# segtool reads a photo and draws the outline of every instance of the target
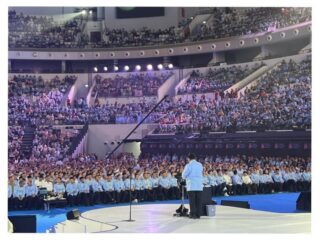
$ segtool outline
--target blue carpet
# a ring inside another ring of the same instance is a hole
[[[296,211],[296,201],[300,193],[277,193],[279,194],[253,195],[238,196],[220,197],[216,197],[212,198],[219,204],[221,203],[221,200],[226,200],[247,201],[249,202],[251,209],[274,212],[279,213],[297,213],[302,211]],[[68,208],[56,209],[52,209],[49,213],[43,210],[21,211],[12,211],[8,212],[8,216],[23,215],[37,215],[37,232],[42,233],[46,232],[47,229],[58,223],[66,220],[66,212],[67,212],[75,208]],[[82,214],[82,212],[89,211],[95,209],[111,207],[120,206],[125,206],[129,204],[127,202],[122,204],[118,204],[98,205],[87,207],[77,207]],[[182,201],[176,200],[172,200],[170,201],[144,202],[139,204],[177,204]],[[184,201],[188,204],[188,199]]]

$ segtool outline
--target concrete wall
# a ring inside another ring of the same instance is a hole
[[[106,8],[105,9],[105,26],[110,29],[115,28],[123,28],[129,30],[134,29],[138,29],[143,27],[147,27],[151,29],[162,29],[178,25],[178,8],[174,7],[165,7],[165,16],[159,17],[139,18],[121,19],[117,19],[116,16],[116,8],[114,7],[108,7]]]
[[[173,75],[169,78],[159,87],[158,92],[158,101],[159,101],[166,95],[173,96],[175,94],[174,89],[178,82],[178,72],[176,71],[174,75]]]
[[[119,124],[115,125],[90,125],[88,133],[88,153],[96,153],[99,157],[104,158],[107,152],[111,152],[117,145],[117,142],[121,142],[129,133],[136,125],[134,124]],[[156,128],[157,124],[142,124],[131,136],[129,139],[135,139],[140,140],[149,132]],[[131,147],[127,147],[121,146],[116,153],[119,153],[126,149],[132,149]],[[127,146],[132,146],[131,144]],[[111,143],[114,142],[114,144]]]
[[[140,146],[141,144],[141,142],[130,142],[128,143],[124,143],[123,146],[123,151],[127,153],[131,153],[137,158],[138,158],[141,152]]]

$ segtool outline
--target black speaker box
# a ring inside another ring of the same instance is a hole
[[[71,211],[67,212],[67,219],[70,220],[78,220],[80,216],[80,213],[78,209],[74,209]]]
[[[226,200],[222,200],[221,203],[221,205],[226,206],[236,207],[250,209],[250,205],[248,201],[236,201]]]
[[[311,212],[311,191],[309,192],[301,192],[296,202],[296,209],[299,210]]]
[[[16,216],[10,216],[8,217],[11,222],[13,225],[14,230],[12,231],[15,233],[36,233],[36,225],[37,227],[36,220],[36,215],[27,215],[21,216],[23,215],[20,215]]]

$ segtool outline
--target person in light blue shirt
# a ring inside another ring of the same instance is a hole
[[[265,169],[264,171],[263,169],[263,174],[260,178],[260,180],[259,185],[261,189],[261,193],[265,194],[268,193],[272,193],[274,189],[274,186],[273,181],[271,175],[269,175],[269,171]]]
[[[63,184],[60,177],[57,177],[56,182],[54,185],[53,189],[53,193],[54,195],[59,197],[62,198],[64,196],[65,192],[65,187],[64,182]]]
[[[93,192],[89,194],[91,195],[91,204],[97,204],[101,203],[103,191],[103,188],[100,182],[101,178],[100,175],[96,175],[95,178],[96,179],[92,179],[91,184]]]
[[[170,199],[175,200],[180,198],[180,193],[178,185],[178,181],[176,177],[176,174],[178,173],[173,172],[169,178],[170,186],[169,193]]]
[[[164,171],[161,173],[161,177],[159,179],[159,187],[161,200],[169,200],[170,198],[169,193],[170,185],[170,181],[167,175],[167,173],[168,172]]]
[[[205,187],[209,186],[209,179],[207,171],[206,173],[205,171],[202,179],[203,185]]]
[[[236,194],[241,195],[245,194],[246,191],[245,186],[242,179],[238,174],[237,170],[234,170],[233,172],[233,176],[231,177],[232,181],[232,185],[233,193],[235,196]]]
[[[153,172],[151,178],[152,187],[153,195],[153,199],[156,200],[160,200],[160,193],[159,182],[159,178],[157,172]]]
[[[105,176],[103,181],[101,181],[101,184],[103,188],[104,192],[104,198],[103,196],[104,201],[102,202],[107,203],[115,203],[115,198],[114,185],[112,177],[113,177],[112,174],[107,174],[107,176]]]
[[[76,182],[75,184],[75,179],[72,175],[69,180],[69,184],[68,182],[66,186],[67,199],[68,205],[72,207],[73,206],[79,203],[77,202],[78,192],[78,187]]]
[[[144,180],[140,173],[138,173],[140,172],[136,173],[135,178],[135,184],[136,198],[139,202],[142,201],[144,201],[145,197],[145,191]]]
[[[283,174],[284,184],[284,189],[285,191],[294,192],[296,191],[296,186],[297,188],[295,178],[292,172],[287,168],[286,170],[285,168],[285,173]]]
[[[13,193],[14,209],[20,209],[20,210],[25,208],[25,193],[26,195],[25,188],[25,184],[24,180],[21,179],[18,186],[15,186]]]
[[[217,183],[216,191],[216,195],[219,196],[226,195],[224,196],[229,196],[227,187],[226,186],[226,182],[222,172],[221,169],[217,169],[216,183]]]
[[[186,181],[186,187],[188,192],[190,205],[190,218],[196,219],[201,217],[202,207],[201,201],[203,188],[203,167],[201,163],[197,161],[196,162],[195,155],[193,154],[189,154],[188,159],[188,163],[185,167],[182,174],[182,178],[187,180]]]
[[[311,189],[311,170],[308,166],[307,170],[303,170],[302,176],[303,182],[303,191],[310,191]]]
[[[38,209],[39,207],[38,189],[35,184],[32,178],[30,177],[28,177],[26,187],[25,185],[26,201],[25,199],[26,208],[29,210],[34,209]]]
[[[145,188],[145,200],[148,201],[154,201],[155,199],[154,200],[154,195],[152,185],[152,181],[149,173],[147,172],[146,171],[143,175],[144,184]]]
[[[78,194],[79,203],[82,205],[88,206],[89,205],[90,189],[90,184],[86,182],[85,178],[84,177],[80,177],[80,180],[77,185],[78,189],[79,196]]]
[[[277,168],[272,177],[274,182],[274,188],[275,192],[282,192],[283,190],[283,185],[284,181],[280,172],[279,168]]]
[[[123,178],[125,189],[125,190],[127,197],[128,202],[130,199],[130,193],[131,195],[131,201],[135,199],[136,199],[135,188],[135,181],[132,177],[131,180],[130,180],[130,174],[125,174]],[[131,181],[131,190],[130,187],[130,182]]]
[[[117,174],[114,181],[115,197],[117,203],[119,203],[124,202],[127,196],[126,195],[124,182],[123,182],[121,174]]]
[[[216,178],[217,174],[217,172],[212,170],[211,168],[208,172],[208,184],[211,188],[212,195],[215,196],[216,196],[217,186],[218,185],[217,182]]]
[[[259,170],[253,170],[250,174],[250,170],[249,173],[248,173],[250,177],[250,178],[252,181],[252,193],[254,194],[261,193],[260,182],[261,175],[260,174]]]

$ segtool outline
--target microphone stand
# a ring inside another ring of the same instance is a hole
[[[129,168],[130,177],[129,184],[129,218],[128,220],[124,220],[124,221],[129,222],[133,222],[136,221],[132,219],[132,198],[131,194],[132,188],[131,190],[132,176],[132,168]]]

